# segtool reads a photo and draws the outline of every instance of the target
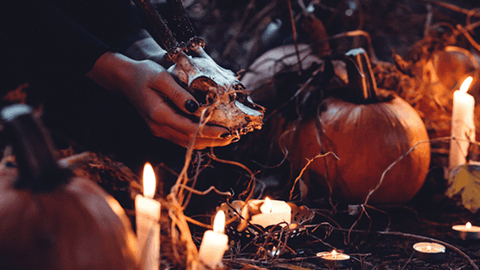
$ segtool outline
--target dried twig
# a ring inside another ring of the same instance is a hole
[[[250,0],[249,4],[247,6],[245,11],[244,11],[242,19],[235,25],[234,29],[236,29],[237,30],[233,36],[234,37],[231,37],[230,41],[226,46],[224,51],[222,55],[223,57],[227,56],[235,45],[237,41],[237,39],[241,32],[242,28],[246,21],[249,13],[250,11],[254,6],[255,0]]]
[[[456,12],[462,13],[467,15],[471,13],[471,10],[466,9],[458,7],[458,6],[444,2],[439,1],[435,0],[420,0],[423,2],[429,3],[445,8],[449,9]],[[470,16],[479,17],[480,17],[480,13],[477,12],[474,14]]]
[[[300,173],[295,180],[292,186],[292,188],[290,192],[290,195],[289,200],[292,200],[293,194],[294,189],[298,181],[302,176],[304,172],[307,168],[314,160],[318,158],[328,156],[326,155],[332,154],[337,160],[341,160],[332,152],[330,151],[324,154],[319,154],[314,157],[313,158],[308,160],[307,164],[303,167]]]
[[[297,33],[295,24],[295,20],[293,15],[293,11],[292,7],[291,2],[290,0],[287,0],[290,18],[291,25],[292,29],[293,41],[295,48],[295,50],[299,66],[299,69],[298,74],[300,75],[303,69],[302,67],[302,63],[300,59],[300,55],[298,47],[297,37]]]
[[[246,201],[247,201],[253,196],[253,192],[255,188],[255,175],[249,168],[242,164],[238,162],[227,160],[221,159],[217,157],[216,156],[213,151],[213,147],[210,152],[210,157],[215,161],[223,163],[237,166],[245,170],[250,176],[250,180],[248,185],[246,189],[240,194],[239,193],[239,197],[243,197],[243,195],[248,194],[245,200]]]
[[[476,50],[480,52],[480,46],[472,37],[464,27],[459,24],[458,23],[457,28],[467,39]],[[476,23],[475,25],[480,25],[480,23]]]
[[[414,145],[405,153],[396,160],[383,172],[381,177],[379,181],[376,186],[372,189],[370,191],[367,195],[363,203],[364,205],[368,204],[368,202],[373,193],[375,193],[380,187],[383,183],[386,174],[399,162],[404,158],[409,155],[412,151],[416,150],[419,145],[428,143],[444,141],[448,141],[451,140],[451,137],[440,137],[442,138],[431,139],[433,140],[422,141],[418,142]]]
[[[232,193],[228,191],[227,192],[223,192],[217,189],[213,186],[210,186],[207,190],[203,191],[199,191],[195,189],[188,186],[184,186],[184,189],[187,190],[192,193],[199,195],[205,195],[213,191],[218,194],[223,196],[230,197],[232,196]]]
[[[402,268],[400,269],[402,270],[406,267],[413,257],[414,253],[413,251],[411,255],[409,258]]]

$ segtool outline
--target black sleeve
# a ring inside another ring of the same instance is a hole
[[[0,33],[2,37],[0,50],[0,65],[4,68],[18,68],[20,72],[25,72],[29,75],[46,76],[56,73],[60,75],[82,75],[91,70],[96,60],[109,49],[107,45],[86,31],[59,10],[48,0],[9,0],[0,2]]]
[[[136,30],[143,27],[134,10],[133,5],[129,0],[50,0],[61,10],[81,26],[108,45],[117,48],[121,50],[130,44],[125,44],[125,40]]]

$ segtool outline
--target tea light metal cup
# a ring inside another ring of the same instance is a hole
[[[341,267],[346,267],[348,264],[350,260],[350,256],[346,254],[337,252],[336,250],[332,250],[331,252],[320,252],[315,255],[320,258],[321,262],[328,267],[332,268]]]
[[[419,242],[415,244],[414,243],[413,248],[418,258],[419,258],[426,261],[436,261],[443,260],[445,255],[446,248],[443,245],[431,242]]]
[[[452,226],[452,233],[453,237],[458,238],[464,240],[476,240],[480,239],[480,227],[478,226],[474,226],[469,222],[468,222],[464,225],[456,225]]]

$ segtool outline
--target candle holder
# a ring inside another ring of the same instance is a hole
[[[282,247],[285,237],[294,238],[307,233],[307,229],[306,224],[314,218],[315,213],[306,206],[298,206],[292,202],[287,202],[291,209],[290,222],[282,222],[264,227],[260,225],[248,222],[253,215],[259,213],[259,209],[249,207],[246,202],[240,200],[236,200],[229,203],[223,203],[216,209],[225,211],[227,222],[225,229],[226,234],[231,238],[239,242],[241,246],[248,246],[252,248],[259,246],[268,247],[276,250],[273,254],[278,257],[284,250]],[[265,250],[266,254],[270,256],[269,251]],[[267,245],[262,244],[268,241]]]
[[[478,226],[473,226],[469,221],[467,224],[463,225],[456,225],[452,226],[452,235],[454,238],[458,238],[464,240],[476,240],[480,239],[480,227]]]
[[[431,242],[420,242],[413,245],[413,248],[417,257],[423,260],[428,261],[439,261],[444,259],[446,249],[443,245]]]
[[[320,252],[316,254],[316,255],[324,265],[330,268],[342,268],[347,266],[350,260],[350,256],[346,254],[340,253],[338,253],[338,252],[334,250],[330,252]]]

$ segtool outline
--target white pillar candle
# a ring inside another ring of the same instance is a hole
[[[156,181],[154,172],[152,166],[148,163],[144,166],[143,179],[143,191],[144,195],[137,195],[135,199],[136,221],[137,245],[137,257],[139,264],[139,269],[146,270],[159,270],[160,248],[160,217],[161,203],[153,199],[156,188]]]
[[[209,267],[209,268],[214,269],[222,265],[221,261],[225,252],[228,248],[228,236],[224,234],[225,220],[225,213],[221,210],[217,212],[215,217],[213,226],[213,230],[207,230],[204,235],[202,241],[199,251],[198,257],[201,262]]]
[[[454,91],[452,118],[452,126],[451,133],[452,139],[450,143],[449,162],[449,168],[451,169],[459,165],[466,163],[466,158],[470,141],[475,141],[474,107],[475,103],[474,97],[467,93],[469,87],[472,81],[472,77],[468,77],[462,84],[460,90]]]
[[[261,213],[253,216],[252,217],[250,223],[260,225],[265,228],[268,226],[277,224],[282,223],[287,222],[285,223],[290,224],[291,220],[291,209],[289,205],[285,201],[275,200],[270,200],[268,197],[264,200],[250,200],[249,204],[253,205],[257,205],[262,202],[260,209]]]

